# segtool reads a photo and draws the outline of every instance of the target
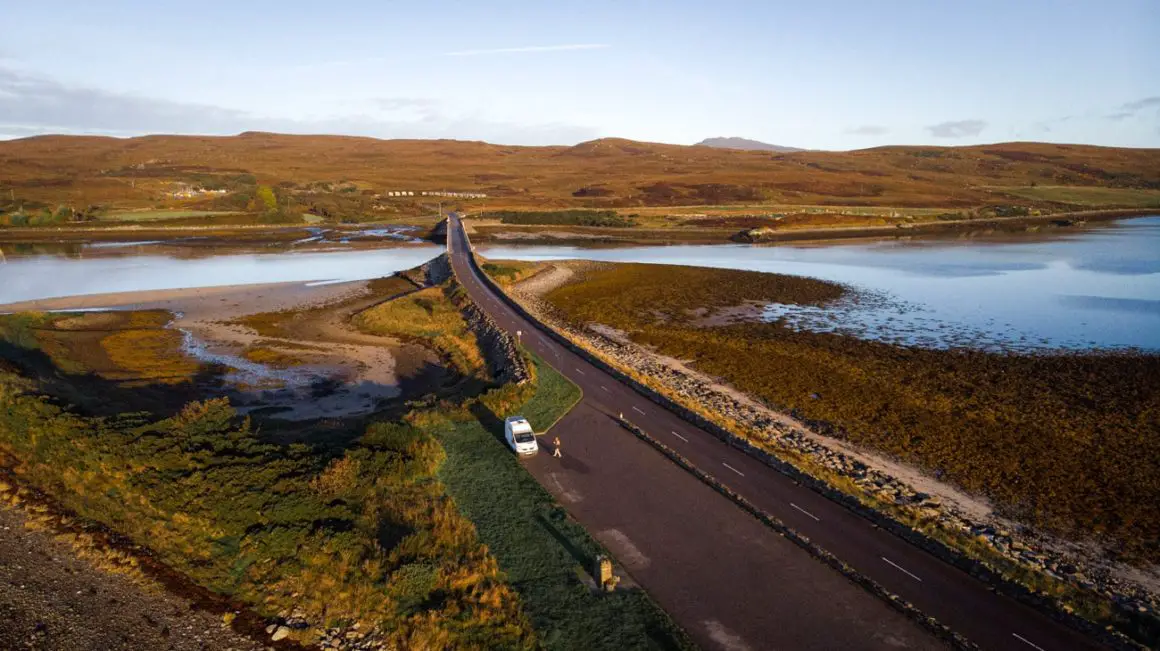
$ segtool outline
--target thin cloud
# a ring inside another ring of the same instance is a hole
[[[612,45],[592,43],[593,44],[569,44],[542,46],[531,46],[468,50],[445,52],[443,56],[454,56],[458,57],[492,55],[494,54],[527,53],[584,50],[606,49]]]
[[[1154,96],[1130,102],[1124,104],[1120,106],[1121,111],[1133,113],[1150,108],[1160,108],[1160,96]]]
[[[1122,104],[1116,108],[1115,112],[1102,116],[1107,120],[1118,122],[1134,117],[1141,113],[1150,109],[1157,109],[1157,114],[1160,115],[1160,96],[1153,96]]]
[[[250,130],[313,134],[322,133],[367,136],[383,138],[447,138],[485,140],[491,142],[540,145],[573,143],[596,137],[595,131],[589,127],[564,123],[522,124],[493,120],[477,115],[463,116],[449,113],[436,101],[427,98],[381,97],[371,101],[372,110],[362,114],[350,111],[304,119],[270,116],[210,105],[177,102],[92,88],[69,86],[51,79],[23,74],[0,65],[0,138],[22,137],[50,133],[90,134],[129,136],[158,133],[223,135]]]
[[[868,136],[874,136],[889,134],[889,128],[883,126],[871,125],[862,125],[845,129],[844,133],[849,135]]]
[[[959,138],[977,136],[988,126],[986,121],[975,119],[969,120],[949,121],[926,127],[932,136],[942,138]]]

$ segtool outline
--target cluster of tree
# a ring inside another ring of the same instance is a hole
[[[30,212],[24,209],[20,209],[14,212],[0,215],[0,224],[12,226],[41,226],[83,222],[96,220],[101,207],[94,205],[79,209],[66,205],[59,205],[54,209],[44,208]]]
[[[303,208],[299,206],[291,193],[282,187],[277,188],[259,183],[255,188],[246,207],[247,211],[258,213],[260,222],[273,224],[290,223],[298,223],[302,221]]]
[[[576,209],[574,210],[546,211],[489,211],[484,216],[490,218],[499,218],[504,224],[538,225],[558,225],[600,227],[629,227],[637,225],[635,220],[628,216],[623,216],[612,210],[590,210]]]

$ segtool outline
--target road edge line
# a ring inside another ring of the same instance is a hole
[[[963,651],[977,651],[979,647],[935,618],[925,613],[905,599],[889,591],[883,586],[846,563],[773,515],[761,509],[717,479],[710,473],[701,469],[677,451],[650,435],[627,419],[610,416],[622,427],[669,459],[674,463],[754,517],[763,524],[807,552],[811,557],[843,575],[847,579],[884,601],[890,606],[941,640]]]

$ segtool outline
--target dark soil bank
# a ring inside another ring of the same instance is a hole
[[[39,651],[140,650],[262,650],[263,645],[224,626],[221,615],[194,609],[191,601],[164,591],[147,589],[123,575],[107,573],[76,557],[66,543],[55,540],[48,532],[26,529],[22,513],[0,506],[0,650],[30,649]]]

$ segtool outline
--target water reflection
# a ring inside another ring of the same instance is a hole
[[[796,327],[845,333],[904,344],[937,347],[971,346],[992,349],[1020,350],[1050,348],[1133,347],[1160,350],[1160,312],[1154,307],[1160,299],[1160,217],[1145,217],[1050,237],[1009,235],[907,239],[814,245],[663,246],[589,249],[575,247],[524,245],[480,245],[480,252],[487,257],[532,260],[576,258],[594,260],[676,264],[755,270],[817,277],[862,289],[864,296],[823,310],[774,305],[765,312],[770,319],[783,319]]]
[[[10,257],[6,264],[0,264],[0,304],[54,297],[103,293],[191,288],[242,284],[311,281],[346,281],[376,278],[419,265],[441,253],[443,248],[433,245],[409,245],[395,248],[350,251],[267,254],[233,254],[199,258],[181,258],[151,253],[131,256],[66,258],[54,256]]]

